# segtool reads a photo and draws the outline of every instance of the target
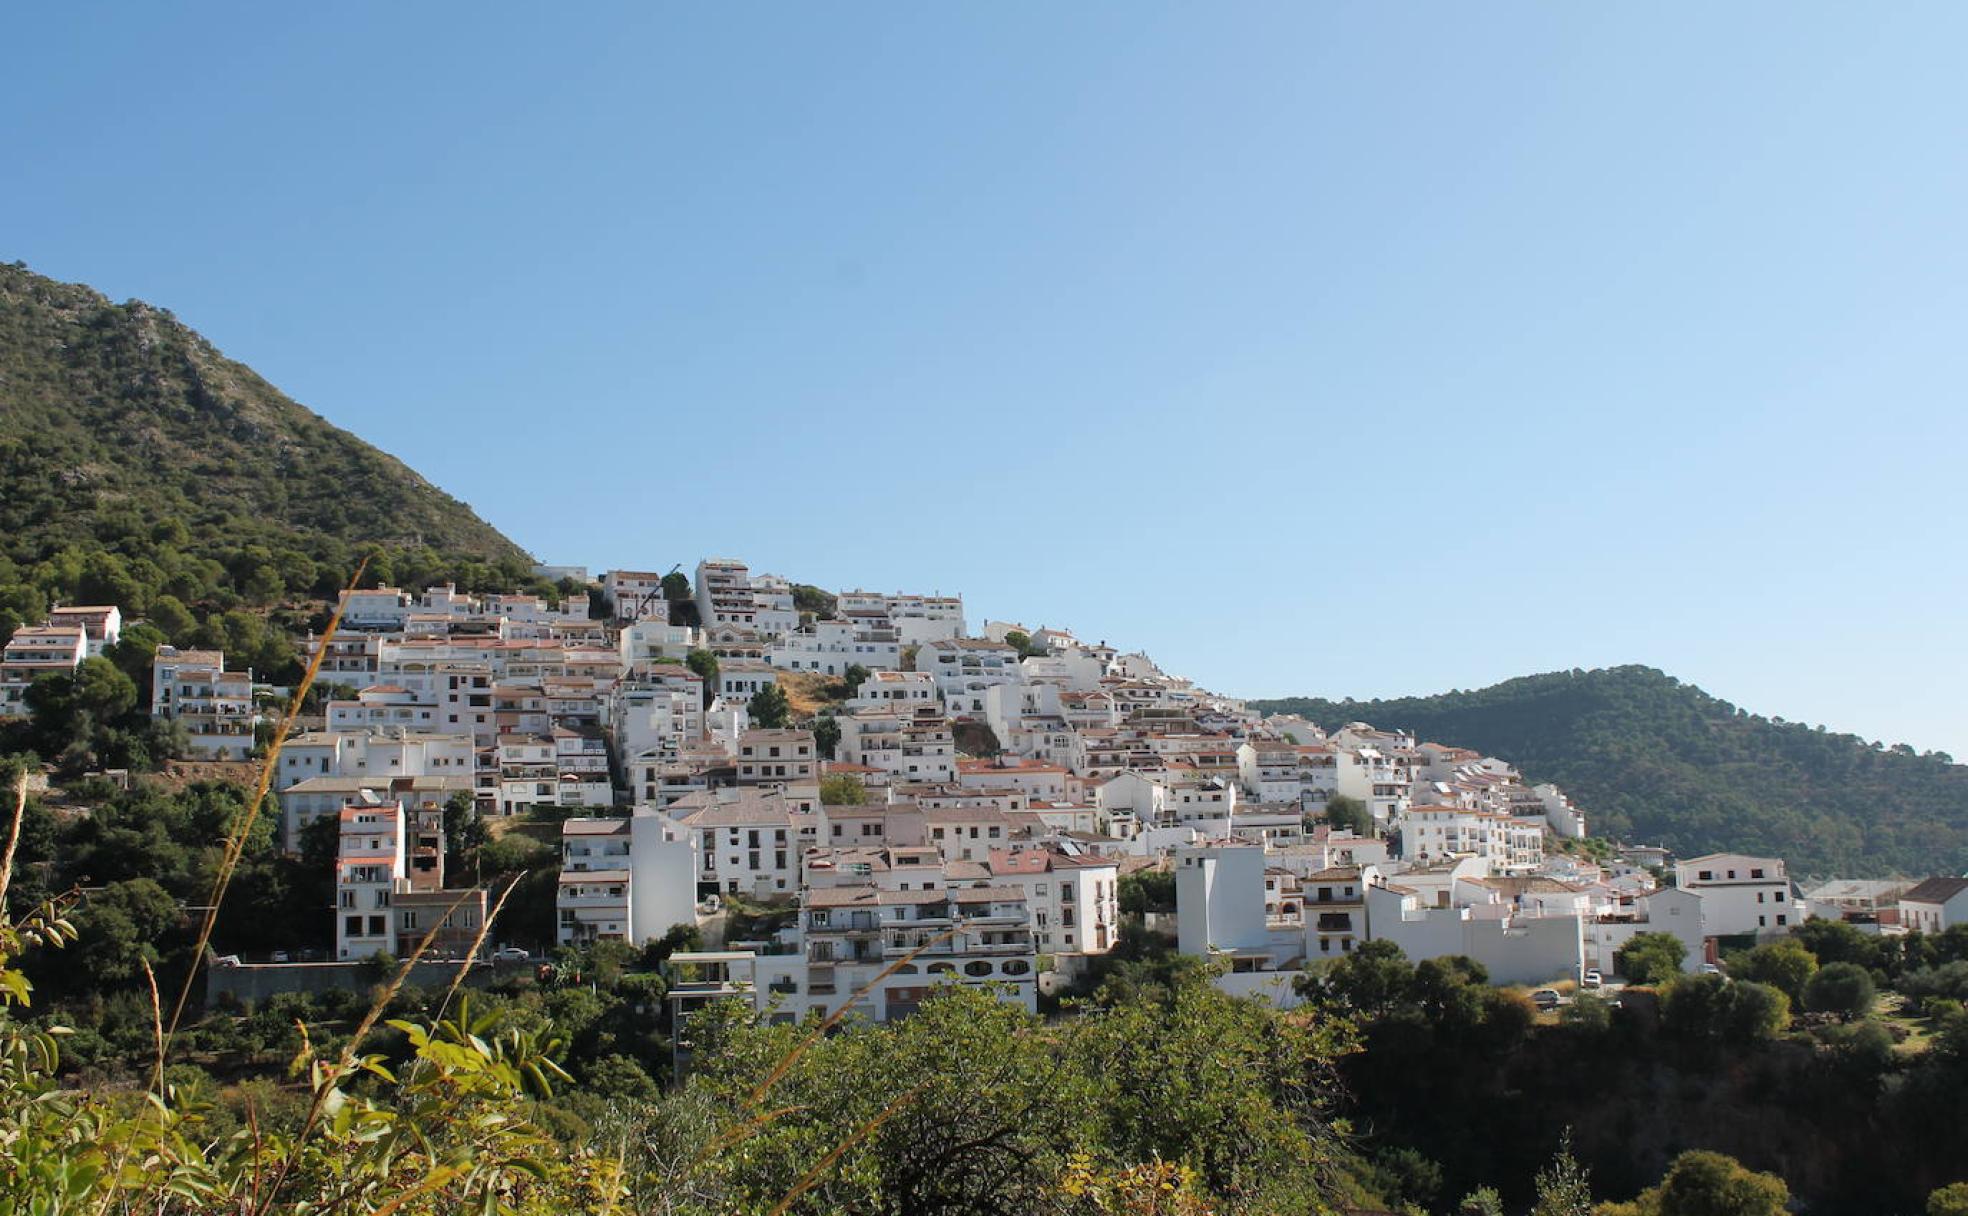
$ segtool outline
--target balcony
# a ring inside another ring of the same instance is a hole
[[[568,909],[601,908],[611,908],[625,911],[629,906],[629,897],[625,894],[579,894],[563,889],[558,896],[557,903],[559,907]]]

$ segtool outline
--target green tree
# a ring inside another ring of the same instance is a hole
[[[790,717],[790,706],[785,692],[775,683],[765,686],[752,696],[748,704],[748,716],[755,727],[766,729],[779,729],[785,727]]]
[[[1320,997],[1369,1019],[1386,1015],[1404,1007],[1414,1000],[1416,973],[1400,946],[1386,939],[1374,939],[1363,943],[1324,972],[1305,976],[1296,982],[1305,995]]]
[[[1820,968],[1816,959],[1800,942],[1793,939],[1760,945],[1731,960],[1729,970],[1735,978],[1765,983],[1783,992],[1794,1005],[1803,1005],[1806,987]]]
[[[1504,1216],[1504,1209],[1501,1195],[1492,1187],[1482,1186],[1466,1194],[1459,1203],[1456,1210],[1456,1216]]]
[[[1929,1194],[1926,1204],[1926,1216],[1968,1216],[1968,1182],[1956,1182],[1936,1189]]]
[[[858,776],[846,772],[827,775],[819,782],[822,805],[839,806],[856,806],[865,805],[869,798],[866,786]]]
[[[1684,944],[1672,934],[1661,932],[1643,932],[1636,935],[1617,951],[1615,961],[1618,972],[1634,984],[1659,984],[1668,982],[1679,975],[1686,952]]]
[[[842,730],[837,719],[831,714],[823,714],[813,722],[812,729],[814,733],[816,750],[822,758],[831,760],[836,758]]]
[[[1530,1216],[1589,1216],[1592,1206],[1589,1172],[1572,1154],[1570,1134],[1567,1130],[1552,1161],[1536,1175],[1534,1182],[1536,1197]]]
[[[158,965],[162,958],[161,944],[183,918],[176,900],[157,882],[147,877],[114,882],[92,897],[77,920],[80,941],[74,960],[77,970],[95,984],[112,987],[140,980],[142,964]]]
[[[661,589],[666,600],[673,603],[690,600],[692,596],[690,579],[679,571],[673,571],[664,575],[661,581]]]
[[[860,686],[868,680],[872,673],[868,668],[860,664],[850,664],[843,673],[843,679],[848,697],[856,695]]]
[[[1877,960],[1878,940],[1861,932],[1854,926],[1843,921],[1812,917],[1794,930],[1794,939],[1813,955],[1821,966],[1839,962],[1847,962],[1869,967]]]
[[[1689,1151],[1676,1158],[1659,1187],[1656,1211],[1662,1216],[1781,1216],[1786,1210],[1790,1193],[1780,1177],[1751,1171],[1727,1155],[1706,1151]]]
[[[1838,962],[1826,965],[1811,978],[1805,988],[1805,1007],[1811,1011],[1831,1013],[1846,1021],[1865,1016],[1871,1011],[1877,996],[1874,981],[1865,969],[1853,963]]]
[[[186,641],[197,626],[196,619],[182,601],[172,595],[166,594],[159,597],[152,606],[149,615],[149,620],[166,635],[167,639],[175,643]]]
[[[1326,802],[1324,813],[1325,822],[1336,830],[1351,831],[1357,835],[1367,837],[1374,835],[1375,827],[1371,810],[1362,800],[1345,795],[1334,795]]]
[[[443,825],[447,855],[447,886],[461,886],[467,875],[476,874],[481,849],[490,841],[489,829],[477,810],[472,794],[462,790],[452,794],[443,807]]]
[[[1142,869],[1120,877],[1116,889],[1117,906],[1123,916],[1140,917],[1149,912],[1172,915],[1176,909],[1176,881],[1173,872],[1153,869]]]
[[[597,1059],[585,1069],[585,1079],[588,1090],[604,1098],[620,1100],[649,1101],[659,1096],[659,1089],[646,1070],[633,1057],[613,1052]]]
[[[1747,1045],[1767,1040],[1781,1032],[1789,1022],[1789,1001],[1779,989],[1751,981],[1732,981],[1721,975],[1683,975],[1664,987],[1661,994],[1663,1027],[1668,1033],[1688,1041],[1738,1045]]]
[[[707,706],[715,699],[717,692],[719,665],[716,656],[710,651],[699,648],[688,651],[685,660],[685,666],[703,681],[703,702]]]

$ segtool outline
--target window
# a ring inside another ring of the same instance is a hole
[[[344,931],[345,936],[354,937],[362,936],[363,917],[358,916],[345,917]]]

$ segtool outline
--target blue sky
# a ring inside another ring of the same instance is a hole
[[[1968,331],[1968,94],[1959,69],[1968,11],[1958,6],[1103,5],[747,6],[135,5],[22,5],[0,15],[0,258],[168,307],[305,404],[407,460],[546,560],[663,567],[714,552],[822,585],[964,592],[973,615],[1073,626],[1233,693],[1393,695],[1475,686],[1529,671],[1643,661],[1761,711],[1968,756],[1961,543]]]

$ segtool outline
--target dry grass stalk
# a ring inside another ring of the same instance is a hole
[[[27,794],[27,773],[24,764],[16,777],[14,785],[14,810],[4,855],[0,855],[0,916],[4,915],[6,898],[24,819]]]
[[[925,1087],[925,1082],[900,1094],[874,1116],[837,1145],[824,1157],[805,1173],[771,1210],[769,1216],[781,1216],[830,1169],[850,1150],[869,1136],[897,1113]]]
[[[346,599],[337,603],[304,674],[276,728],[249,804],[227,841],[197,941],[166,1034],[167,1047],[179,1027],[195,981],[207,951],[223,899],[274,778],[278,757],[324,662],[328,648],[340,626]],[[367,567],[366,557],[358,565],[347,587],[351,592],[357,588]]]
[[[926,950],[954,938],[960,927],[953,927],[923,943],[887,966],[851,995],[849,999],[820,1022],[779,1062],[748,1098],[747,1106],[756,1106],[773,1086],[786,1075],[811,1046],[843,1020],[861,998],[869,993],[879,984],[913,961]]]

